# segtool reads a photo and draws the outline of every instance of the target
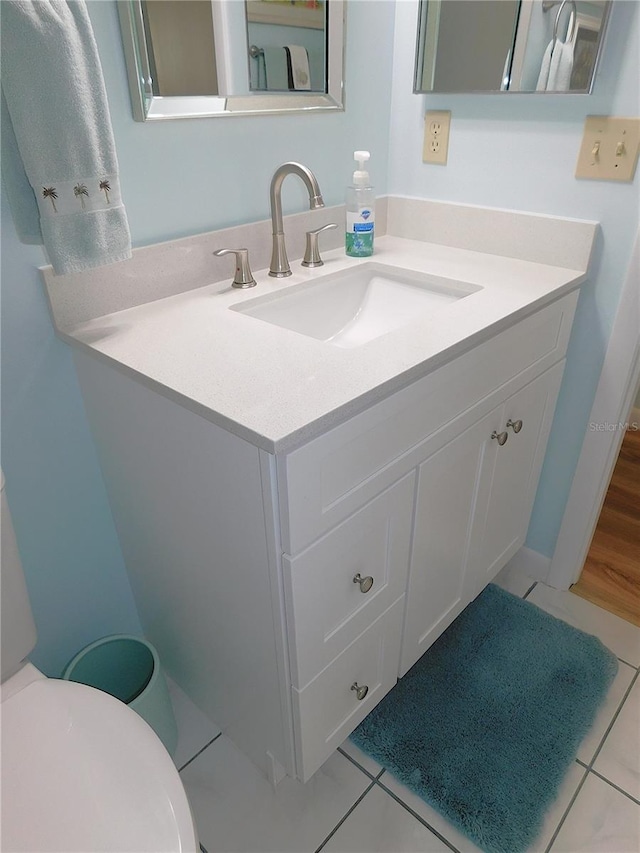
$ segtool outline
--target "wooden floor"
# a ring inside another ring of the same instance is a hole
[[[626,433],[586,561],[580,578],[571,591],[634,624],[640,626],[640,429],[628,429]],[[640,423],[640,409],[633,409],[629,423]]]

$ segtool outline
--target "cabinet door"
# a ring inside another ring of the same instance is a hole
[[[452,440],[420,465],[418,484],[413,547],[410,568],[400,674],[404,675],[409,669],[455,618],[475,594],[475,576],[468,563],[476,554],[482,538],[481,525],[484,515],[479,509],[485,506],[495,455],[495,442],[484,440],[491,432],[498,413],[494,410]]]
[[[496,459],[487,505],[480,559],[474,567],[477,573],[476,593],[480,592],[524,543],[551,426],[564,366],[562,361],[530,383],[505,402],[498,431],[506,431],[508,438],[504,446],[494,446]]]

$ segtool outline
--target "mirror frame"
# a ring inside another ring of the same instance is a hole
[[[538,96],[547,95],[588,95],[592,94],[598,68],[602,55],[605,37],[612,7],[612,1],[608,0],[605,4],[597,44],[596,56],[587,88],[576,90],[559,90],[555,91],[522,89],[490,89],[440,90],[419,88],[419,82],[425,49],[425,39],[421,39],[421,34],[426,31],[426,24],[430,0],[418,0],[418,12],[413,87],[413,93],[417,95],[456,95],[460,94],[469,95],[533,95]],[[542,0],[543,12],[552,11],[559,3]]]
[[[344,69],[346,0],[333,0],[327,7],[327,93],[283,93],[269,94],[257,93],[239,96],[177,96],[165,97],[154,95],[150,86],[150,67],[146,48],[141,0],[118,0],[117,5],[134,120],[141,122],[182,118],[244,116],[344,111]]]

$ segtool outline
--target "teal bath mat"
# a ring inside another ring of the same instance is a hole
[[[465,610],[350,736],[354,743],[438,811],[486,853],[523,853],[541,831],[544,816],[592,723],[618,668],[616,657],[596,638],[580,631],[494,585],[490,585]]]

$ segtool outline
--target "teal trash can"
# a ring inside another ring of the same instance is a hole
[[[77,654],[66,667],[62,675],[63,679],[85,684],[106,692],[122,701],[139,714],[154,730],[170,754],[174,754],[177,742],[177,727],[167,685],[155,647],[142,638],[126,635],[110,635],[88,645]]]

